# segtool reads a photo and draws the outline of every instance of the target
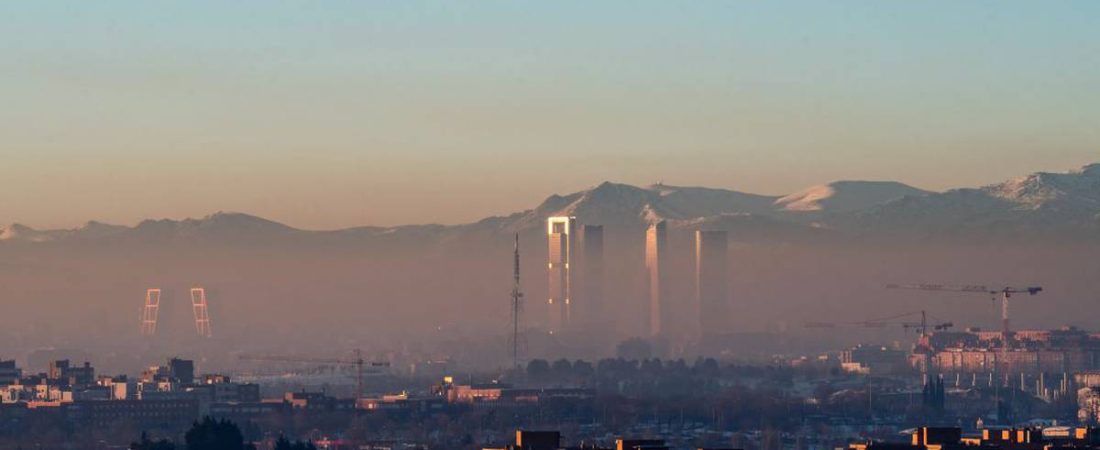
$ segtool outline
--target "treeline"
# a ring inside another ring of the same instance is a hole
[[[185,433],[183,450],[257,450],[253,443],[245,441],[240,429],[236,424],[227,420],[215,420],[208,417],[196,423]],[[177,446],[174,442],[164,438],[157,440],[150,439],[147,433],[143,432],[139,441],[131,443],[130,450],[176,450]],[[274,450],[317,450],[316,446],[311,442],[296,441],[292,442],[283,436],[275,441]]]
[[[654,358],[635,360],[607,358],[594,363],[582,360],[571,361],[564,359],[553,361],[538,359],[530,360],[521,376],[526,384],[549,386],[573,386],[591,388],[602,394],[612,394],[638,398],[696,397],[710,395],[742,382],[751,382],[756,387],[782,389],[792,386],[796,377],[803,376],[808,377],[821,375],[814,373],[808,373],[806,369],[793,369],[789,367],[727,364],[723,365],[713,358],[699,358],[690,363],[683,359],[665,360]]]

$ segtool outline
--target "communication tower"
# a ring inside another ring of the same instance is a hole
[[[520,289],[520,264],[519,241],[519,234],[516,232],[514,243],[514,258],[513,262],[514,282],[511,297],[511,310],[513,330],[512,331],[512,356],[514,368],[519,369],[519,330],[520,316],[522,308],[522,300],[523,294]]]

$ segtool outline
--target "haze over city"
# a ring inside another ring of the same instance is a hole
[[[359,449],[660,450],[1100,450],[1100,109],[1100,2],[664,2],[640,1],[573,2],[303,2],[250,0],[239,2],[12,2],[0,5],[0,393],[0,449],[263,450]]]

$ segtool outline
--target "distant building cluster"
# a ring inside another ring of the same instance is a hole
[[[704,336],[728,333],[729,304],[728,273],[728,239],[725,231],[698,230],[694,234],[694,248],[692,293],[678,292],[673,282],[667,222],[662,220],[650,225],[645,234],[645,267],[647,279],[646,320],[638,335],[656,338],[697,339]],[[605,291],[604,228],[600,225],[578,225],[576,217],[548,217],[547,224],[549,290],[547,328],[552,335],[599,321],[605,313]],[[678,324],[672,320],[676,310],[698,309],[698,316],[692,325]]]
[[[938,331],[924,338],[912,356],[914,365],[926,367],[942,373],[986,373],[996,369],[1002,373],[1023,373],[1027,374],[1050,373],[1070,373],[1100,369],[1100,334],[1087,332],[1073,327],[1066,327],[1056,330],[1021,330],[1009,333],[1009,342],[1005,343],[1002,331],[987,331],[976,329],[961,331]]]
[[[349,413],[381,411],[412,414],[439,412],[451,408],[517,408],[537,406],[545,402],[582,402],[594,400],[596,394],[593,389],[565,387],[523,388],[504,383],[457,383],[449,376],[419,395],[403,392],[372,397],[338,398],[323,392],[285,392],[281,397],[263,398],[258,384],[234,382],[229,376],[217,374],[197,374],[194,361],[172,357],[165,364],[147,367],[139,377],[97,375],[91,363],[73,364],[68,360],[53,361],[46,372],[28,375],[23,373],[14,360],[0,360],[0,429],[18,433],[19,424],[42,417],[58,418],[67,422],[75,430],[102,429],[122,423],[148,430],[179,432],[196,420],[206,416],[247,424],[261,418],[285,415],[294,412]]]
[[[1078,373],[1074,375],[1073,381],[1077,388],[1078,420],[1084,423],[1100,423],[1100,371],[1095,370]]]
[[[840,352],[838,363],[844,371],[869,375],[885,375],[906,373],[914,369],[926,374],[936,374],[943,377],[954,387],[1005,386],[1032,393],[1037,397],[1049,401],[1073,394],[1076,388],[1090,392],[1077,392],[1081,402],[1095,394],[1100,398],[1100,364],[1100,334],[1086,332],[1073,327],[1066,327],[1058,330],[1023,330],[1010,333],[1010,341],[1005,345],[1002,332],[971,329],[963,331],[937,331],[921,336],[910,352],[878,345],[859,345]]]
[[[357,409],[372,411],[376,410],[395,411],[399,410],[414,411],[426,411],[439,410],[446,406],[504,407],[533,406],[550,400],[586,401],[594,399],[597,393],[591,389],[566,387],[552,388],[527,388],[517,387],[507,383],[494,382],[484,383],[457,383],[452,376],[445,376],[440,383],[432,386],[426,395],[414,395],[406,392],[359,399]]]
[[[903,375],[917,369],[923,374],[925,387],[936,383],[959,392],[977,389],[1005,388],[1012,392],[1025,393],[1048,404],[1065,400],[1077,406],[1077,418],[1080,423],[1100,424],[1100,333],[1090,333],[1071,326],[1053,330],[1023,330],[1011,332],[1006,346],[1003,332],[972,329],[961,331],[937,331],[921,335],[911,352],[879,345],[858,345],[840,352],[834,361],[830,355],[819,356],[817,363],[833,364],[845,372],[879,376]],[[814,363],[806,359],[795,359],[791,365],[799,366]]]
[[[892,349],[884,346],[876,345],[858,345],[840,352],[840,360],[841,368],[847,372],[868,375],[873,374],[877,375],[895,373],[909,370],[906,351]]]
[[[452,404],[491,405],[499,406],[504,405],[536,404],[541,401],[556,400],[590,400],[597,396],[594,389],[564,387],[554,388],[518,388],[505,383],[455,384],[452,377],[445,377],[442,383],[432,389],[433,394],[444,399]]]

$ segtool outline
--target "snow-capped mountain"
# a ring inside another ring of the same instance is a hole
[[[1079,170],[1062,173],[1040,172],[979,188],[964,188],[918,196],[909,196],[856,212],[846,224],[853,225],[863,232],[889,232],[910,231],[923,234],[966,233],[1054,234],[1079,233],[1095,236],[1100,229],[1100,164],[1092,164]]]
[[[0,227],[0,241],[27,242],[39,243],[71,238],[84,239],[96,239],[110,236],[129,229],[129,227],[106,224],[94,221],[90,221],[77,229],[53,230],[37,230],[18,223]]]
[[[47,242],[53,240],[62,235],[65,231],[56,230],[40,231],[21,224],[17,223],[5,226],[0,231],[0,241]]]
[[[67,230],[37,230],[17,223],[0,229],[0,243],[43,243],[73,240],[148,240],[274,242],[293,239],[358,240],[390,239],[422,243],[436,242],[458,236],[491,236],[515,232],[538,232],[548,217],[562,215],[576,216],[582,223],[604,225],[612,229],[639,229],[660,220],[668,220],[675,229],[726,229],[745,239],[763,238],[798,241],[808,236],[841,235],[853,236],[884,235],[940,236],[952,233],[1026,233],[1100,237],[1100,164],[1094,164],[1066,173],[1035,173],[981,188],[963,188],[936,193],[889,181],[842,181],[816,186],[785,196],[760,195],[724,189],[657,184],[645,187],[606,182],[585,190],[563,195],[552,195],[531,210],[460,225],[415,225],[392,227],[360,227],[330,231],[306,231],[247,214],[219,212],[200,219],[168,220],[146,220],[132,227],[90,222],[79,228]]]
[[[623,184],[605,182],[591,189],[567,195],[552,195],[536,208],[525,213],[511,225],[510,229],[523,230],[533,226],[540,226],[548,216],[574,216],[583,219],[584,223],[601,224],[612,227],[640,227],[661,220],[685,220],[729,214],[771,214],[774,197],[744,193],[730,190],[694,187],[682,187],[659,184],[644,188]]]
[[[823,185],[815,186],[781,198],[775,201],[774,205],[783,211],[801,212],[841,213],[855,211],[886,203],[907,196],[923,196],[931,193],[898,182],[882,181],[839,181]]]
[[[1017,209],[1038,210],[1046,208],[1064,210],[1095,211],[1100,210],[1100,164],[1091,164],[1079,170],[1066,173],[1049,173],[1041,172],[1017,178],[981,189],[994,197],[1014,203]]]

